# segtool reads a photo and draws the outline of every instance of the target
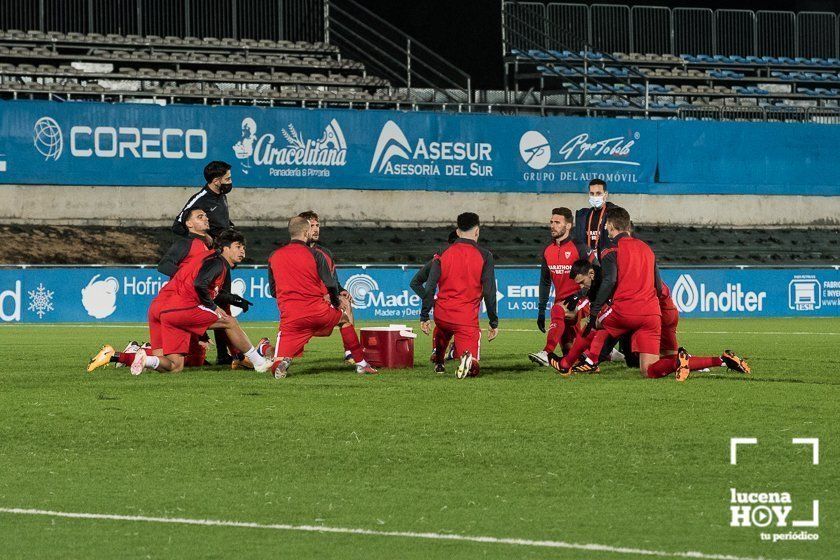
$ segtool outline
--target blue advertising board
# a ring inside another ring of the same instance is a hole
[[[153,268],[118,268],[114,267],[70,268],[0,268],[0,323],[104,322],[145,322],[147,306],[168,279]],[[662,270],[663,279],[671,286],[673,298],[683,317],[840,317],[840,268],[800,269],[735,269],[683,268]],[[409,282],[417,269],[409,267],[380,268],[352,266],[338,269],[340,280],[353,297],[356,317],[362,321],[372,320],[405,322],[419,319],[421,300],[409,289]],[[497,268],[498,313],[501,319],[535,318],[537,312],[539,268]],[[277,307],[269,292],[267,274],[264,268],[241,268],[234,272],[232,290],[256,304],[239,320],[256,321],[277,321]]]
[[[606,179],[612,192],[670,194],[743,193],[840,195],[840,178],[834,173],[840,158],[831,147],[840,143],[840,128],[820,125],[691,122],[636,119],[518,116],[336,109],[317,109],[78,102],[31,101],[0,101],[0,184],[139,186],[194,186],[204,182],[200,172],[208,161],[217,159],[232,162],[234,182],[239,187],[287,188],[291,187],[532,193],[579,192],[594,177]]]

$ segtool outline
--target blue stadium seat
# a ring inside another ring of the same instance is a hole
[[[780,60],[778,58],[770,56],[764,56],[760,58],[764,63],[768,64],[772,64],[776,65],[780,64]]]
[[[787,57],[782,56],[777,58],[779,62],[779,63],[783,64],[790,65],[796,64],[796,62],[793,58]]]
[[[742,64],[748,64],[750,61],[746,58],[742,56],[738,55],[732,55],[728,58],[735,63]]]
[[[840,66],[840,59],[836,58],[829,58],[828,57],[827,62],[829,65]]]
[[[800,91],[805,93],[809,95],[812,95],[811,91],[813,91],[813,95],[824,96],[829,96],[834,95],[833,90],[824,88],[816,88],[813,90],[808,90],[808,88],[800,88]]]
[[[794,58],[795,63],[803,65],[813,65],[815,64],[811,59],[807,58],[799,57],[795,57],[797,58]]]
[[[606,69],[607,73],[616,77],[626,77],[630,74],[627,68],[619,67],[607,67]]]
[[[821,96],[820,90],[827,91],[822,88],[817,88],[816,90],[808,88],[799,87],[797,93],[806,95],[811,96]]]
[[[838,75],[833,73],[821,73],[820,75],[822,76],[824,80],[829,81],[838,81]]]
[[[704,62],[711,63],[715,62],[715,60],[712,56],[704,54],[700,54],[695,58],[697,58],[699,62]]]
[[[574,92],[578,92],[582,91],[582,87],[579,83],[569,82],[564,82],[563,87],[569,91]]]
[[[765,62],[762,58],[755,56],[751,55],[746,57],[747,61],[754,64],[765,64]]]
[[[528,54],[531,58],[543,60],[549,60],[553,57],[544,51],[536,49],[532,49],[528,51]]]
[[[806,80],[817,81],[823,81],[827,79],[827,78],[818,73],[812,72],[803,72],[802,75]]]
[[[690,63],[696,63],[701,61],[696,57],[696,56],[688,54],[682,54],[678,55],[684,60]]]
[[[811,57],[811,62],[815,65],[822,66],[829,65],[829,63],[827,59],[816,57],[812,58]]]

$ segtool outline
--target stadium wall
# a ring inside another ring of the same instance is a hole
[[[168,279],[153,268],[99,267],[0,267],[0,323],[79,322],[145,322],[149,303]],[[790,269],[706,268],[662,269],[663,280],[670,285],[675,303],[684,317],[840,317],[840,267]],[[414,321],[419,318],[421,301],[408,287],[417,267],[408,266],[382,267],[349,266],[340,268],[338,272],[343,285],[353,297],[356,317],[363,320]],[[534,318],[538,310],[539,267],[500,267],[496,270],[498,310],[501,319]],[[232,290],[255,304],[240,320],[257,321],[277,321],[277,305],[269,293],[267,272],[264,267],[237,268],[233,276]]]
[[[840,176],[834,173],[840,158],[834,147],[840,143],[840,127],[813,124],[700,122],[489,115],[415,112],[170,105],[0,101],[0,183],[3,195],[0,217],[11,222],[165,224],[201,180],[200,171],[211,158],[232,161],[236,192],[231,201],[236,223],[255,225],[274,222],[304,206],[317,208],[331,223],[405,225],[449,223],[453,208],[475,208],[495,224],[541,224],[546,205],[579,206],[587,182],[593,177],[606,178],[615,202],[627,206],[642,223],[672,223],[706,225],[837,225],[840,221]],[[125,200],[147,201],[125,212]]]

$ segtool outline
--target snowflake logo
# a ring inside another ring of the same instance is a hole
[[[30,301],[28,308],[29,311],[36,312],[39,318],[43,318],[46,313],[54,310],[53,301],[54,292],[45,289],[43,283],[39,283],[38,287],[34,290],[29,290],[28,294]]]

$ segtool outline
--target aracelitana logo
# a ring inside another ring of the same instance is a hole
[[[761,541],[819,541],[819,534],[809,532],[803,529],[819,527],[819,500],[814,499],[805,501],[799,500],[795,502],[792,493],[785,491],[745,491],[733,487],[729,488],[729,526],[737,528],[787,529],[791,528],[800,530],[776,532],[760,532]],[[730,438],[730,465],[738,465],[738,446],[758,445],[758,438]],[[811,465],[819,465],[819,438],[792,438],[791,443],[795,445],[807,445],[811,447]]]
[[[458,140],[430,140],[420,136],[412,145],[403,131],[394,121],[388,120],[383,127],[376,144],[369,172],[375,174],[401,176],[493,177],[492,144],[484,142],[469,142]]]
[[[339,122],[335,119],[330,120],[319,139],[307,139],[291,122],[279,132],[283,142],[274,134],[270,132],[259,135],[256,121],[252,118],[245,118],[242,122],[240,139],[232,148],[241,165],[243,173],[248,174],[253,167],[265,166],[270,168],[269,172],[271,176],[319,177],[330,177],[330,167],[343,167],[347,160],[347,144]]]
[[[531,129],[521,136],[519,144],[519,152],[524,163],[533,171],[523,172],[523,180],[530,181],[560,180],[565,181],[582,181],[600,178],[610,182],[639,182],[635,172],[596,173],[577,170],[574,166],[584,166],[594,164],[617,166],[639,167],[641,163],[633,159],[633,147],[641,137],[640,132],[634,132],[627,136],[616,136],[608,138],[592,138],[589,133],[582,133],[565,140],[562,145],[556,152],[552,152],[551,144],[543,133]],[[566,167],[571,169],[556,172],[545,169],[553,166]]]
[[[205,159],[207,155],[207,132],[202,129],[185,129],[105,125],[101,126],[75,125],[70,128],[69,145],[71,157],[80,158],[102,158],[169,159]],[[36,150],[48,160],[58,161],[64,151],[65,140],[62,129],[56,121],[49,117],[41,117],[35,123],[33,129],[33,143]]]
[[[741,283],[734,284],[727,282],[724,290],[718,292],[708,289],[705,283],[697,284],[690,274],[681,274],[672,288],[672,299],[677,308],[681,313],[702,312],[751,312],[762,311],[767,294],[765,291],[757,292],[743,290]]]
[[[89,282],[86,287],[81,290],[82,299],[82,303],[89,316],[99,319],[105,318],[113,314],[116,310],[116,302],[119,291],[119,283],[116,278],[110,277],[99,280],[100,275],[95,275]]]

